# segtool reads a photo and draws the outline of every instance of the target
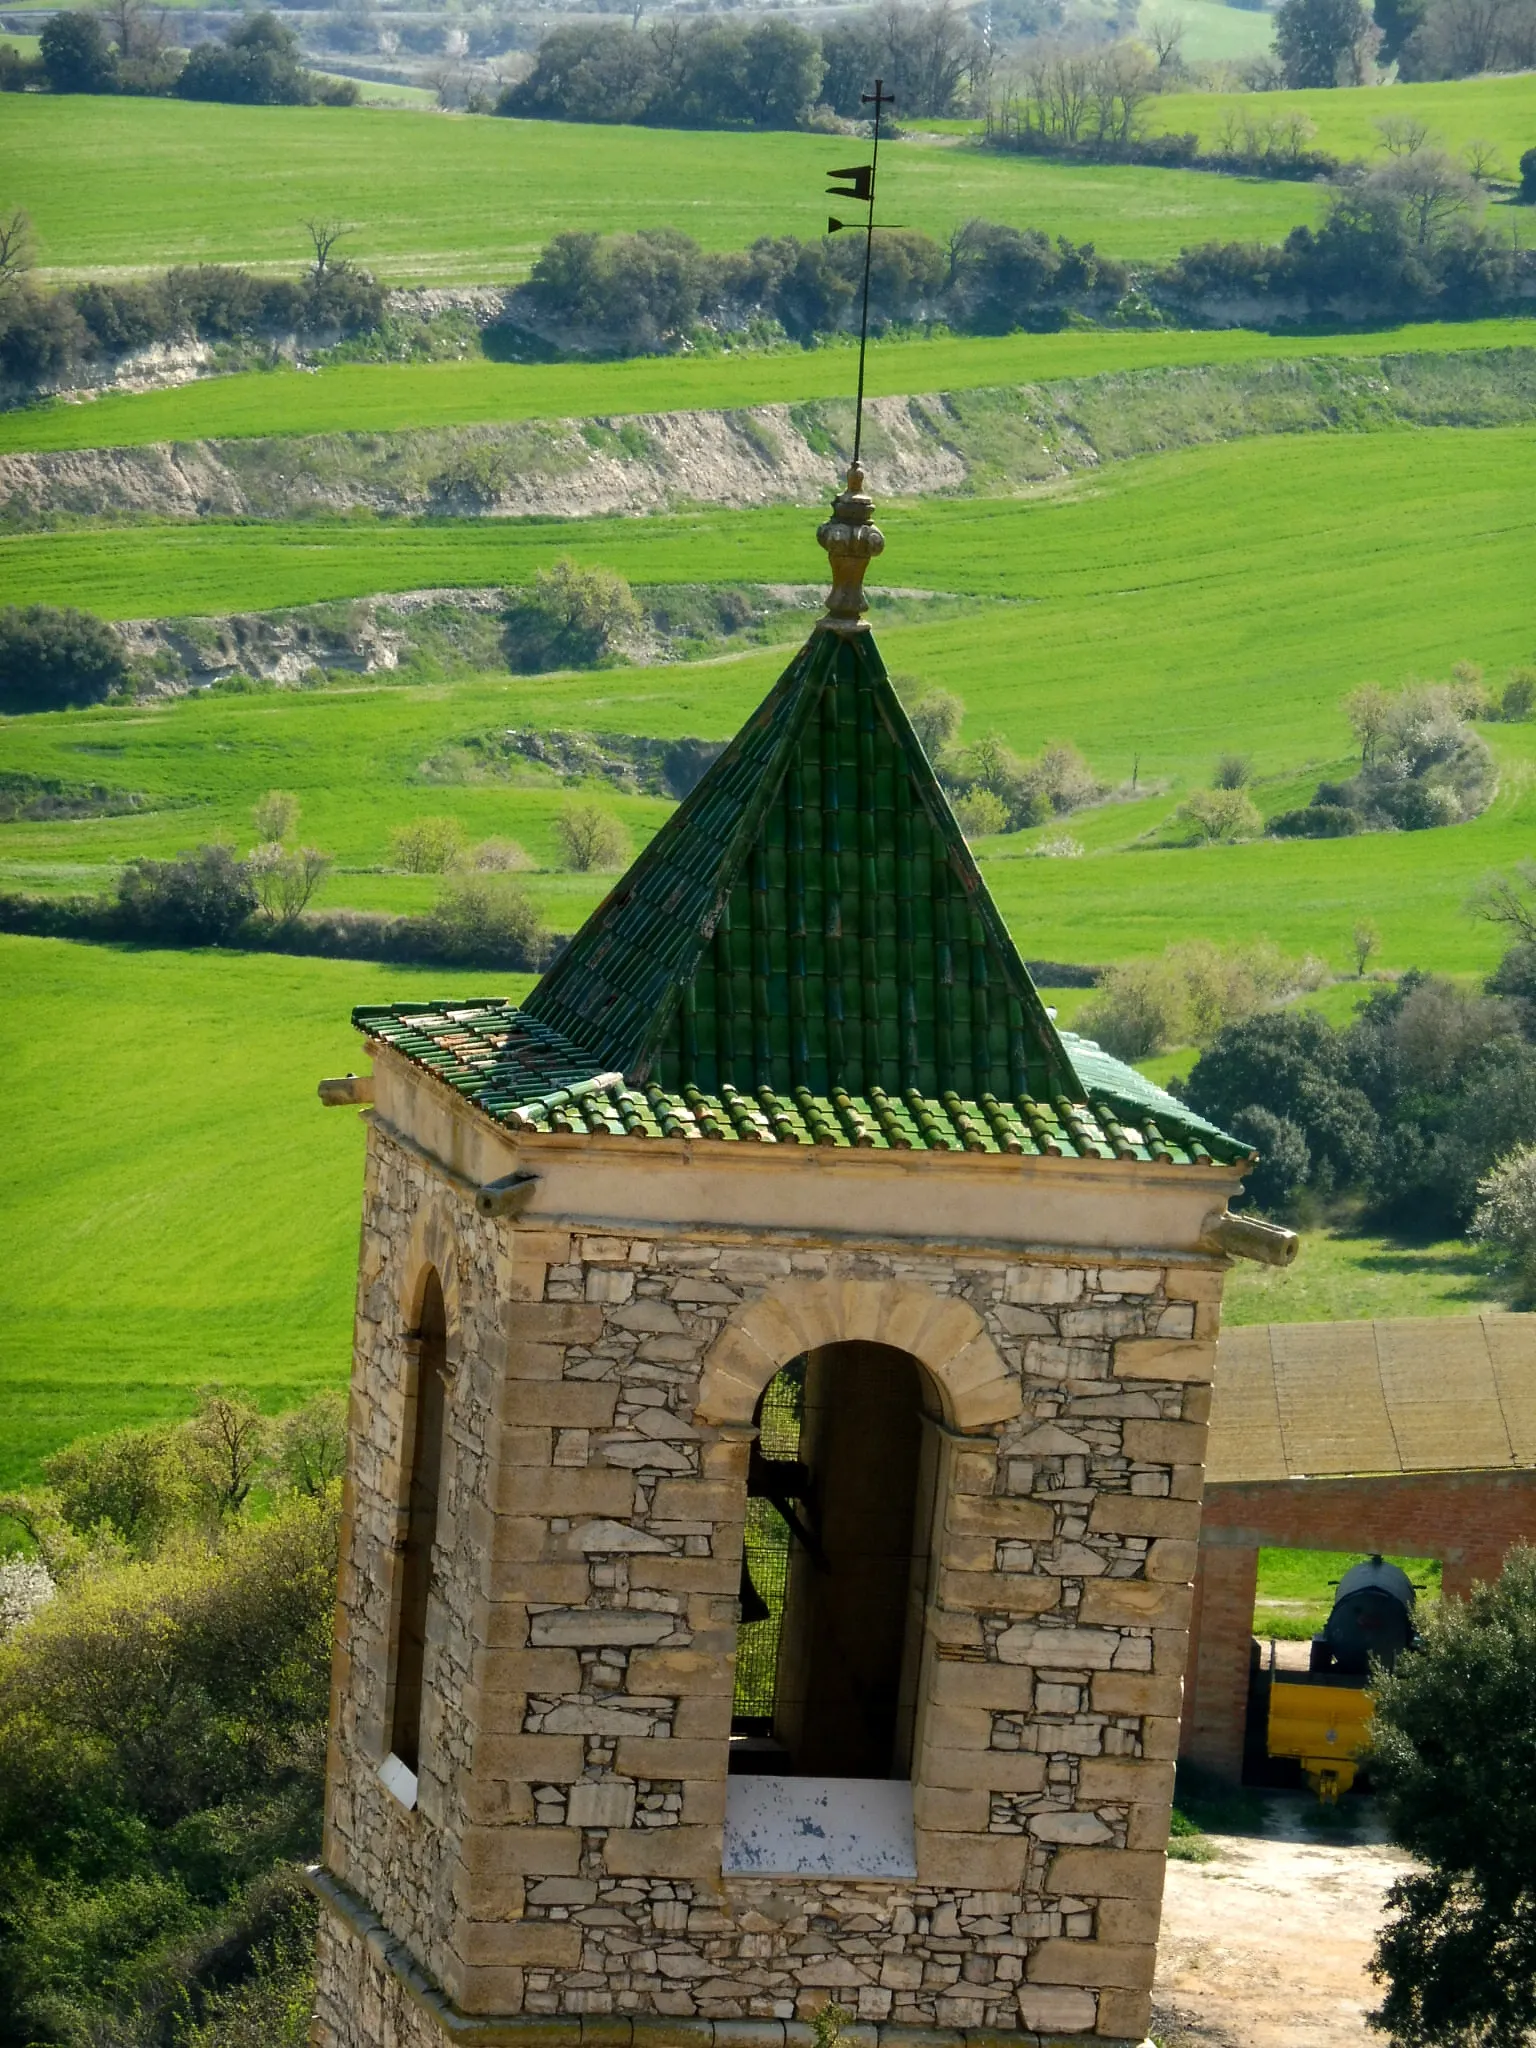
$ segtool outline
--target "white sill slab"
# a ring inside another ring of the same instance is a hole
[[[408,1810],[416,1808],[418,1793],[418,1776],[396,1755],[391,1752],[379,1767],[378,1775],[385,1787],[400,1804]]]
[[[723,1871],[735,1875],[915,1879],[916,1870],[911,1781],[827,1778],[750,1774],[728,1778],[723,1848]]]

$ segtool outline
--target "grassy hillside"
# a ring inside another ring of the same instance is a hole
[[[856,366],[851,346],[811,350],[545,366],[504,365],[477,360],[426,365],[346,365],[315,372],[285,370],[221,377],[158,392],[108,395],[86,405],[54,402],[0,414],[0,454],[282,434],[398,431],[447,425],[809,401],[850,395]],[[1165,367],[1529,346],[1536,340],[1536,320],[1508,319],[1410,326],[1338,336],[1276,336],[1246,331],[1074,331],[1057,334],[879,343],[870,352],[866,388],[874,397]]]
[[[1444,673],[1461,657],[1501,672],[1536,652],[1528,595],[1536,506],[1528,485],[1536,428],[1274,438],[1129,461],[1038,499],[947,501],[881,509],[889,541],[880,568],[894,582],[1014,601],[956,622],[894,626],[880,634],[892,670],[959,690],[973,736],[997,729],[1025,752],[1057,738],[1076,742],[1106,781],[1168,779],[1164,791],[1079,817],[1084,860],[1035,860],[1028,839],[982,843],[989,879],[1028,954],[1097,962],[1152,952],[1190,932],[1235,941],[1259,932],[1342,963],[1353,920],[1368,913],[1382,926],[1385,962],[1468,971],[1492,964],[1497,937],[1462,913],[1478,875],[1526,856],[1531,840],[1536,726],[1491,728],[1503,765],[1499,798],[1476,824],[1430,833],[1149,853],[1135,845],[1235,740],[1253,755],[1267,811],[1295,805],[1348,749],[1338,698],[1362,679]],[[252,798],[270,785],[295,788],[306,804],[306,831],[350,869],[378,868],[393,824],[423,812],[453,811],[475,837],[508,832],[547,857],[556,791],[431,782],[421,763],[466,734],[522,723],[723,737],[765,690],[783,656],[759,652],[738,661],[580,676],[226,697],[26,719],[6,728],[7,764],[27,772],[103,782],[193,804],[146,817],[4,827],[8,874],[77,886],[135,852],[163,852],[218,832],[245,833]],[[206,528],[13,537],[0,543],[0,573],[16,594],[82,598],[109,612],[146,613],[177,582],[193,609],[319,595],[447,582],[519,580],[564,547],[645,581],[817,576],[820,560],[803,510],[604,521]],[[331,883],[332,900],[410,907],[427,885],[385,876],[341,876]],[[551,916],[568,929],[602,884],[540,883]],[[637,838],[653,826],[660,807],[642,799],[626,807]]]
[[[1144,0],[1136,24],[1143,37],[1149,36],[1154,23],[1172,18],[1183,24],[1182,54],[1187,63],[1238,62],[1260,55],[1273,46],[1274,20],[1272,12],[1231,6],[1219,0]]]
[[[1415,120],[1427,126],[1441,147],[1457,153],[1473,140],[1491,141],[1501,149],[1506,176],[1517,177],[1520,154],[1536,144],[1536,73],[1388,87],[1283,92],[1263,95],[1191,93],[1161,97],[1150,103],[1150,126],[1163,132],[1195,132],[1210,147],[1229,116],[1258,121],[1302,112],[1317,129],[1314,146],[1346,158],[1379,156],[1384,148],[1377,123],[1387,120]]]
[[[358,224],[346,253],[394,281],[505,281],[523,273],[546,238],[564,229],[683,228],[711,248],[743,247],[758,235],[823,232],[825,170],[847,152],[835,138],[613,129],[388,110],[244,108],[165,100],[11,96],[0,129],[0,191],[33,214],[41,262],[57,273],[115,273],[179,262],[242,261],[296,269],[309,250],[302,219],[333,214]],[[1319,214],[1323,195],[1303,187],[1130,167],[1051,164],[915,142],[891,151],[882,181],[891,218],[940,236],[971,215],[1048,229],[1123,256],[1160,257],[1211,237],[1273,239]]]
[[[347,1021],[352,1003],[441,990],[442,976],[340,963],[142,953],[0,938],[0,972],[9,993],[3,1028],[9,1163],[0,1192],[4,1428],[0,1432],[0,1486],[32,1472],[40,1455],[79,1434],[189,1411],[197,1386],[212,1381],[245,1388],[273,1408],[345,1379],[349,1359],[363,1132],[355,1113],[320,1109],[313,1090],[321,1075],[358,1066],[360,1046]],[[88,1061],[60,1060],[60,1049],[89,1039]]]

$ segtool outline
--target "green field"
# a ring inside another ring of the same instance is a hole
[[[1384,964],[1473,972],[1497,957],[1497,934],[1463,915],[1465,894],[1483,872],[1526,856],[1536,815],[1536,725],[1489,728],[1502,765],[1498,798],[1477,822],[1441,832],[1158,852],[1135,849],[1235,736],[1254,757],[1264,809],[1290,808],[1342,763],[1348,742],[1337,700],[1360,680],[1443,673],[1464,657],[1498,675],[1536,651],[1529,597],[1536,501],[1528,485],[1536,428],[1269,438],[1125,462],[1038,499],[936,501],[881,510],[889,542],[881,567],[893,582],[1017,601],[954,623],[894,625],[880,636],[892,670],[956,688],[968,702],[970,734],[999,730],[1021,751],[1070,738],[1106,781],[1167,779],[1163,793],[1081,814],[1072,824],[1089,857],[1067,861],[1030,858],[1030,837],[981,843],[989,879],[1027,954],[1095,963],[1153,952],[1191,931],[1234,942],[1259,933],[1342,964],[1354,919],[1369,913],[1384,932]],[[397,684],[35,717],[5,729],[7,766],[200,801],[153,818],[6,827],[12,877],[38,863],[56,886],[86,867],[244,827],[251,797],[274,783],[304,797],[308,829],[349,868],[380,864],[390,824],[421,811],[455,810],[475,836],[507,831],[547,850],[549,793],[424,785],[418,765],[444,742],[505,722],[723,737],[762,694],[783,656],[764,652],[718,663],[415,689]],[[591,521],[186,528],[12,536],[0,542],[0,576],[18,598],[73,599],[118,616],[243,606],[433,584],[519,581],[564,548],[644,581],[815,578],[819,562],[806,512],[771,511]],[[642,806],[631,821],[643,833],[656,814]],[[580,899],[550,903],[565,921]]]
[[[1137,30],[1146,38],[1154,22],[1172,17],[1182,23],[1184,31],[1181,53],[1186,63],[1240,62],[1257,56],[1273,47],[1274,18],[1271,12],[1234,7],[1219,0],[1145,0],[1138,15]]]
[[[1388,120],[1413,120],[1425,125],[1440,146],[1457,153],[1475,139],[1498,144],[1506,177],[1517,177],[1521,152],[1536,145],[1536,71],[1519,74],[1413,85],[1268,93],[1264,95],[1191,93],[1158,97],[1149,103],[1151,128],[1164,132],[1195,132],[1209,148],[1229,115],[1259,123],[1301,112],[1316,126],[1313,146],[1344,158],[1380,156],[1384,147],[1377,123]]]
[[[266,435],[397,431],[436,426],[799,402],[849,396],[855,371],[853,348],[839,347],[548,366],[503,365],[479,360],[416,365],[344,365],[313,372],[282,370],[217,377],[157,392],[109,395],[84,404],[54,401],[0,414],[0,454]],[[1529,346],[1536,342],[1536,321],[1518,318],[1407,326],[1334,336],[1273,336],[1251,331],[1087,330],[989,339],[889,341],[871,349],[866,386],[871,396],[972,389],[1149,368]]]
[[[523,274],[546,239],[563,230],[678,226],[711,248],[741,248],[763,234],[819,235],[825,228],[824,172],[847,151],[836,138],[602,128],[389,110],[246,108],[166,100],[10,95],[0,125],[0,192],[33,215],[41,263],[54,275],[118,274],[185,262],[243,262],[296,270],[309,253],[303,218],[335,214],[358,224],[345,253],[395,282],[509,281]],[[881,182],[892,218],[941,237],[971,215],[1046,229],[1127,257],[1162,258],[1208,238],[1278,240],[1295,224],[1319,218],[1325,195],[1305,187],[1134,167],[1065,165],[916,142],[890,151]]]
[[[442,992],[443,976],[346,963],[149,953],[0,938],[0,975],[8,992],[2,1035],[7,1089],[7,1169],[0,1192],[3,1275],[5,1426],[0,1432],[0,1485],[32,1474],[41,1455],[80,1434],[190,1411],[197,1386],[214,1381],[246,1389],[272,1409],[346,1379],[361,1189],[362,1127],[354,1112],[321,1110],[313,1091],[321,1074],[357,1067],[361,1048],[347,1021],[352,1003]],[[499,990],[528,985],[502,976]]]

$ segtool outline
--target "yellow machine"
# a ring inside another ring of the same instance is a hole
[[[1321,1801],[1331,1804],[1350,1788],[1356,1776],[1357,1760],[1368,1742],[1373,1702],[1364,1682],[1327,1674],[1273,1672],[1270,1685],[1267,1736],[1269,1757],[1297,1759],[1310,1785]]]

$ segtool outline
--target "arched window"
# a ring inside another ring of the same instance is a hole
[[[436,1537],[444,1426],[446,1355],[446,1317],[442,1286],[435,1270],[428,1270],[421,1307],[414,1388],[408,1403],[405,1451],[410,1471],[404,1548],[399,1562],[396,1650],[391,1715],[390,1752],[414,1779],[419,1770],[424,1661],[433,1551]]]
[[[771,1381],[758,1408],[759,1438],[751,1463],[742,1628],[739,1635],[733,1767],[829,1777],[903,1777],[909,1774],[934,1483],[930,1433],[923,1430],[924,1389],[921,1371],[908,1354],[880,1344],[853,1342],[828,1346],[794,1361]]]

